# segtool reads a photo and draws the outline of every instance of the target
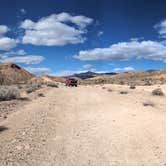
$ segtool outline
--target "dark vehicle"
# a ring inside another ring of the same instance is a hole
[[[73,78],[70,78],[66,80],[66,86],[73,86],[77,87],[78,83],[78,81],[77,80]]]

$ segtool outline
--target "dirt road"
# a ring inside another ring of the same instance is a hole
[[[166,165],[166,112],[164,102],[166,98],[152,98],[153,101],[156,102],[154,107],[144,107],[142,104],[143,101],[150,98],[148,94],[144,94],[136,90],[131,91],[127,95],[120,95],[116,89],[112,92],[108,92],[107,90],[100,87],[84,87],[72,88],[60,87],[60,88],[50,89],[45,95],[45,97],[39,98],[26,105],[8,118],[1,124],[0,135],[0,165],[5,166],[9,165],[14,166],[162,166]]]

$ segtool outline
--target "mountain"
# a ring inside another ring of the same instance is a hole
[[[17,65],[12,63],[4,63],[0,64],[0,84],[14,84],[23,83],[27,83],[28,79],[29,80],[36,76],[34,75]]]
[[[101,74],[95,77],[86,79],[81,81],[84,84],[99,84],[104,83],[121,84],[129,84],[133,83],[139,85],[144,85],[161,84],[166,83],[166,70],[151,70],[147,71],[143,71],[127,72],[117,74],[109,75],[103,74],[102,76]]]
[[[83,79],[93,78],[99,76],[107,75],[111,76],[109,75],[114,75],[117,73],[110,73],[112,72],[108,73],[97,73],[89,71],[88,72],[80,73],[75,74],[68,77],[73,77],[81,79],[85,80]]]

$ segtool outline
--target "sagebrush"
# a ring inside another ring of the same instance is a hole
[[[164,92],[159,88],[156,89],[155,88],[152,92],[152,95],[157,96],[164,96]]]
[[[41,88],[41,85],[39,84],[30,84],[26,86],[26,91],[27,93],[31,93]]]
[[[15,99],[19,99],[20,97],[20,93],[18,89],[14,87],[10,86],[0,86],[0,101],[10,100]]]
[[[49,87],[53,87],[58,88],[58,85],[53,82],[49,81],[45,83],[47,84],[46,85]]]

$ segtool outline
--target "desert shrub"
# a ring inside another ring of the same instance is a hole
[[[121,82],[118,84],[123,85],[125,84],[124,81],[119,81]]]
[[[39,93],[38,96],[40,97],[44,97],[46,96],[42,93]]]
[[[157,96],[164,96],[164,95],[163,91],[159,88],[156,88],[158,89],[154,89],[152,92],[152,95]]]
[[[128,91],[123,90],[119,92],[121,93],[119,94],[128,94]]]
[[[102,87],[102,89],[106,89],[106,87]]]
[[[131,84],[130,87],[130,89],[135,89],[137,87],[133,84]]]
[[[45,83],[47,84],[46,85],[49,87],[53,87],[58,88],[58,85],[53,82],[49,81]]]
[[[153,107],[154,105],[155,104],[151,101],[145,101],[144,103],[143,101],[143,106],[149,106]]]
[[[16,99],[20,98],[20,94],[19,90],[11,86],[0,86],[0,101],[2,101]]]
[[[109,88],[107,91],[110,92],[114,91],[113,90]]]
[[[26,86],[26,91],[27,93],[31,93],[41,88],[41,85],[39,84],[30,84]]]
[[[152,82],[148,80],[146,80],[144,85],[147,86],[151,86],[152,84]]]

